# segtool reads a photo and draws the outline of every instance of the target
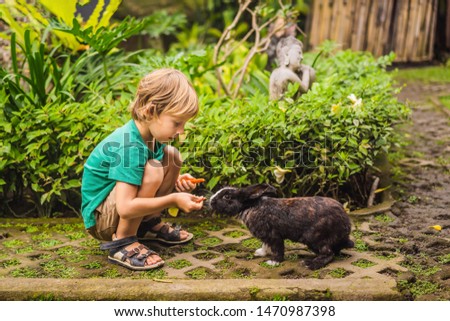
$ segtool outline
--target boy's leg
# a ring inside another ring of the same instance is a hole
[[[163,181],[164,175],[162,164],[158,161],[154,160],[150,160],[146,165],[144,169],[144,173],[141,187],[138,189],[137,197],[153,197],[155,196]],[[136,236],[138,228],[142,221],[143,217],[131,219],[124,219],[120,218],[119,221],[116,232],[116,237],[120,239],[131,236]],[[159,256],[155,254],[148,257],[147,262],[150,265],[163,260]],[[137,245],[133,243],[128,247],[132,248]]]
[[[181,156],[178,150],[172,146],[165,146],[164,151],[164,156],[161,165],[163,169],[163,177],[162,182],[159,187],[155,194],[151,194],[153,190],[149,191],[147,188],[143,189],[142,196],[140,197],[157,197],[167,195],[173,192],[178,176],[179,178],[180,170],[182,165],[182,161]],[[188,232],[184,230],[180,230],[180,238],[181,240],[185,239],[189,236]],[[164,224],[162,221],[151,228],[155,231],[159,231]],[[155,215],[149,215],[143,219],[146,220],[160,216],[160,212]],[[172,232],[172,227],[169,227],[168,233]]]
[[[163,182],[164,175],[164,171],[161,162],[155,160],[151,160],[147,162],[145,167],[141,186],[139,188],[137,193],[137,197],[144,198],[150,198],[155,197],[156,193],[160,188]],[[116,231],[117,237],[121,238],[131,236],[135,236],[137,232],[138,228],[144,217],[139,217],[132,219],[120,219],[119,224]],[[156,215],[150,215],[153,217]]]

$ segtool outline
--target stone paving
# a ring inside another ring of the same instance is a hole
[[[363,223],[353,235],[357,245],[356,249],[345,250],[334,262],[317,271],[311,271],[304,266],[302,260],[313,255],[304,245],[286,241],[286,261],[276,268],[264,264],[265,258],[253,257],[253,251],[261,245],[238,221],[213,218],[193,219],[180,218],[188,229],[194,233],[195,239],[188,244],[168,247],[152,242],[147,244],[159,252],[166,262],[163,268],[145,272],[133,272],[119,266],[108,263],[105,252],[98,249],[99,243],[84,232],[82,223],[80,219],[20,220],[0,219],[0,300],[60,299],[104,299],[108,300],[123,299],[139,300],[144,299],[192,300],[217,299],[276,299],[397,300],[402,298],[397,291],[394,276],[407,270],[399,264],[403,256],[368,251],[368,245],[375,242],[363,234],[372,235],[368,225]],[[110,289],[116,284],[124,284],[119,293]],[[66,287],[71,291],[61,290]]]

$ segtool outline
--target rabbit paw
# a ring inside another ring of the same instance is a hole
[[[267,255],[271,253],[270,249],[267,245],[263,243],[262,247],[258,249],[254,252],[254,256],[258,257],[262,257]]]
[[[322,268],[333,260],[333,256],[332,255],[330,256],[319,256],[313,259],[306,259],[305,261],[305,265],[311,270],[317,270]]]
[[[305,259],[304,262],[307,268],[308,268],[311,270],[317,270],[325,266],[327,264],[325,264],[316,258],[317,259]]]
[[[267,265],[272,266],[276,266],[280,265],[280,262],[278,262],[273,260],[269,260],[265,262]]]

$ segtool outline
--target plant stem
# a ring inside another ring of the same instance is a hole
[[[105,79],[109,88],[111,88],[111,84],[109,78],[107,68],[106,59],[105,55],[102,55],[103,69],[104,69]]]

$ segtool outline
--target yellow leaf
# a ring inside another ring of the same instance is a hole
[[[438,225],[433,225],[435,226],[430,226],[430,228],[432,228],[438,231],[441,231],[442,230],[442,226]]]
[[[169,208],[168,211],[169,215],[173,216],[171,217],[176,217],[178,215],[179,209],[177,208]]]
[[[182,134],[181,134],[178,136],[179,140],[180,143],[184,143],[186,141],[187,135],[188,134],[184,133]]]
[[[374,191],[376,192],[373,193],[379,193],[384,191],[390,188],[391,186],[390,184],[389,186],[382,188],[380,188]]]
[[[334,114],[335,114],[339,113],[340,109],[340,105],[339,104],[336,104],[332,105],[331,109],[331,113]]]
[[[42,4],[51,12],[55,15],[63,20],[67,25],[72,26],[72,21],[75,16],[76,8],[77,4],[77,0],[54,1],[50,0],[40,0],[41,4]]]
[[[276,169],[274,171],[274,175],[276,179],[277,183],[281,184],[284,180],[285,176],[285,174],[291,172],[291,170],[287,170],[283,169],[278,166],[276,166]]]

